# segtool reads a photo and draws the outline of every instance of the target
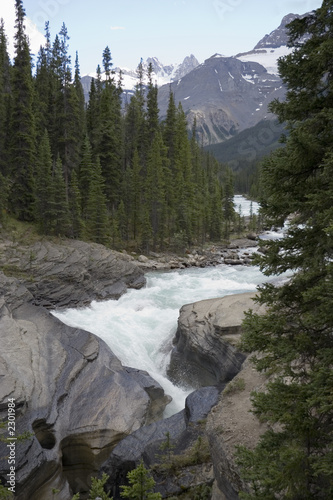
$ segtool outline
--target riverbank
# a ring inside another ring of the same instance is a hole
[[[233,239],[232,242],[211,244],[204,248],[198,248],[194,247],[185,251],[182,255],[174,253],[164,252],[151,252],[146,255],[129,254],[123,250],[123,254],[127,255],[131,262],[135,262],[143,271],[184,269],[192,267],[201,267],[201,268],[223,264],[234,265],[250,265],[253,258],[253,254],[256,250],[258,246],[258,235],[253,233],[246,237]]]

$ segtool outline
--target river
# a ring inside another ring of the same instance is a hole
[[[70,309],[52,313],[66,324],[87,330],[101,337],[118,357],[124,365],[145,370],[156,380],[173,399],[166,409],[166,417],[184,408],[184,401],[189,392],[172,384],[165,375],[172,347],[172,340],[176,331],[179,310],[182,305],[196,301],[256,290],[257,285],[267,280],[256,266],[230,266],[222,264],[215,267],[186,269],[169,272],[150,272],[146,274],[146,286],[139,290],[129,290],[118,300],[111,300],[103,302],[93,302],[89,307],[82,309]],[[250,214],[250,203],[239,195],[235,200],[236,208],[242,203],[242,215]],[[257,204],[253,204],[253,211],[257,211]]]

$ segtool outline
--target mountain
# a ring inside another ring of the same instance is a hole
[[[176,103],[181,102],[190,127],[196,117],[198,140],[204,145],[211,144],[223,141],[231,137],[240,131],[252,126],[268,116],[268,103],[275,98],[283,98],[284,92],[282,82],[278,76],[271,74],[261,65],[255,62],[243,62],[234,57],[224,57],[216,54],[178,81],[159,89],[159,102],[160,114],[162,118],[166,115],[170,89],[174,94]]]
[[[150,62],[152,64],[153,72],[153,78],[159,88],[160,87],[174,81],[178,80],[194,69],[199,65],[199,62],[193,54],[189,56],[185,57],[182,63],[180,63],[165,65],[159,61],[158,57],[150,57],[142,64],[146,74]],[[137,76],[137,71],[132,69],[116,67],[114,70],[116,81],[119,77],[120,70],[122,72],[124,95],[124,99],[129,98],[133,92],[138,81]],[[86,100],[88,102],[91,79],[96,77],[96,73],[92,73],[81,78]],[[102,79],[104,76],[102,73]]]
[[[152,63],[154,74],[154,80],[159,88],[158,101],[161,119],[165,118],[168,104],[170,87],[174,94],[176,103],[180,102],[186,114],[189,128],[191,128],[195,117],[197,124],[197,137],[200,143],[204,145],[220,143],[234,136],[243,130],[254,126],[262,120],[275,118],[268,111],[269,103],[276,98],[284,100],[285,89],[278,73],[277,58],[287,55],[292,50],[287,47],[288,35],[287,25],[296,18],[304,17],[296,14],[289,14],[283,18],[279,27],[263,37],[251,51],[228,57],[216,54],[200,64],[193,55],[186,57],[181,64],[164,65],[156,57],[148,58],[143,64],[145,69]],[[122,68],[123,82],[123,102],[128,102],[137,82],[137,74],[135,70]],[[91,78],[96,75],[91,74],[82,78],[86,98],[88,100]],[[120,68],[115,68],[115,77],[118,78]]]
[[[285,92],[283,83],[278,74],[277,65],[277,59],[289,53],[291,49],[287,47],[288,33],[287,26],[293,19],[302,17],[294,14],[289,14],[283,18],[279,27],[261,39],[251,51],[231,57],[227,57],[217,54],[206,60],[183,78],[171,84],[171,88],[174,93],[176,102],[181,102],[187,117],[190,128],[195,117],[197,124],[197,139],[204,145],[219,143],[256,124],[262,120],[274,116],[269,114],[268,105],[275,98],[283,99]],[[159,89],[159,105],[162,119],[165,115],[167,107],[169,92],[169,86],[164,86]]]
[[[305,15],[301,16],[296,14],[289,14],[284,16],[279,27],[263,37],[251,51],[238,54],[235,57],[245,62],[249,61],[253,61],[257,62],[265,67],[269,73],[278,75],[278,66],[277,61],[279,57],[284,56],[291,53],[292,49],[287,46],[288,42],[288,32],[287,25],[295,19],[304,17]]]

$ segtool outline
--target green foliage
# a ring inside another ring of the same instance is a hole
[[[288,270],[294,271],[292,277],[280,287],[268,284],[261,287],[258,302],[266,305],[267,313],[261,316],[249,312],[244,323],[243,350],[260,352],[255,361],[257,369],[273,375],[265,393],[253,393],[253,411],[261,419],[273,427],[263,435],[254,451],[239,449],[239,460],[245,480],[253,485],[251,491],[243,493],[243,498],[321,499],[331,498],[333,494],[333,461],[332,450],[333,408],[332,391],[333,341],[332,337],[333,323],[332,301],[333,293],[333,267],[332,263],[333,233],[332,228],[333,164],[332,147],[333,139],[331,123],[333,95],[331,83],[332,69],[328,64],[328,51],[332,50],[333,12],[333,0],[324,0],[322,7],[309,16],[295,21],[290,26],[290,43],[296,47],[291,54],[281,59],[279,65],[282,77],[288,87],[287,100],[282,103],[276,100],[272,105],[272,110],[288,123],[289,134],[284,146],[262,164],[263,203],[263,215],[274,224],[280,224],[292,215],[284,240],[268,242],[268,253],[260,257],[260,266],[267,275],[279,274]],[[311,35],[305,43],[299,43],[297,38],[307,33]]]
[[[243,378],[239,377],[236,378],[229,382],[223,392],[223,394],[234,394],[242,391],[245,390],[245,381]]]
[[[226,168],[222,166],[210,155],[202,151],[195,141],[197,127],[194,122],[190,140],[185,113],[180,105],[176,105],[174,96],[171,91],[165,122],[160,122],[158,106],[158,89],[153,83],[152,65],[148,69],[148,87],[144,85],[145,77],[143,63],[138,64],[138,81],[134,94],[122,110],[121,81],[115,83],[110,50],[107,46],[103,53],[103,62],[107,77],[103,82],[101,76],[101,68],[97,66],[97,78],[92,80],[88,105],[86,110],[80,76],[79,61],[76,53],[74,79],[72,73],[68,30],[64,23],[52,44],[49,23],[45,27],[45,44],[39,51],[34,76],[32,70],[29,43],[24,26],[25,15],[22,0],[16,0],[17,10],[16,56],[12,67],[7,50],[7,43],[3,22],[0,29],[0,219],[9,210],[17,219],[36,223],[40,233],[77,238],[86,238],[97,242],[147,251],[172,246],[184,250],[191,244],[205,244],[207,239],[218,240],[232,229],[233,209],[229,202],[233,192],[232,180]]]
[[[108,493],[105,493],[104,489],[104,485],[105,485],[109,477],[108,475],[104,473],[101,479],[92,478],[92,485],[90,490],[88,500],[94,500],[99,497],[102,500],[112,500]]]
[[[129,482],[130,486],[121,486],[122,490],[121,495],[122,498],[127,498],[135,500],[162,500],[160,493],[154,493],[153,490],[155,486],[155,481],[150,475],[149,471],[145,468],[143,462],[141,461],[137,468],[131,471],[127,475]]]

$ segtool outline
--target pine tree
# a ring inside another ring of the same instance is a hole
[[[174,184],[173,188],[175,193],[175,198],[177,206],[176,210],[176,223],[177,231],[184,231],[187,237],[189,244],[192,240],[193,234],[194,193],[194,186],[192,168],[192,159],[189,139],[188,138],[186,118],[180,102],[179,104],[176,116],[176,134],[174,140],[174,149],[175,153],[174,164]]]
[[[97,243],[106,244],[109,238],[108,231],[109,233],[109,227],[108,214],[106,204],[106,197],[104,191],[104,182],[99,159],[97,159],[95,167],[93,171],[93,176],[90,183],[86,212],[86,229],[89,238]]]
[[[99,140],[97,149],[102,169],[103,176],[105,180],[105,191],[108,205],[112,211],[116,208],[119,202],[120,193],[121,177],[123,166],[123,145],[122,124],[120,95],[111,75],[111,54],[107,46],[103,54],[103,60],[107,79],[101,94],[100,113],[100,123]]]
[[[224,190],[223,207],[223,214],[225,223],[225,227],[224,234],[225,238],[228,238],[230,234],[232,222],[234,221],[235,212],[234,207],[234,201],[233,203],[234,196],[232,172],[228,167],[225,174]]]
[[[70,183],[69,190],[69,202],[70,224],[70,234],[72,238],[81,238],[84,233],[84,225],[82,217],[81,200],[81,195],[79,187],[78,180],[75,170],[73,170]]]
[[[43,234],[51,234],[54,223],[54,214],[53,210],[54,206],[54,195],[52,170],[52,158],[50,145],[47,130],[45,130],[40,142],[38,151],[36,175],[36,193],[35,214],[35,218],[39,228],[39,231]]]
[[[70,226],[71,226],[67,192],[66,179],[65,181],[63,166],[60,158],[58,155],[54,169],[53,178],[53,193],[52,222],[53,220],[52,229],[53,234],[60,236],[68,236],[70,232]]]
[[[8,159],[9,125],[10,104],[11,90],[11,68],[9,56],[7,49],[7,38],[5,32],[4,22],[2,18],[0,21],[0,173],[4,175],[8,175],[8,165],[9,157]]]
[[[89,97],[89,101],[86,114],[87,127],[87,131],[92,148],[92,151],[95,157],[98,152],[99,134],[101,129],[100,118],[100,109],[101,99],[102,85],[101,80],[100,69],[98,66],[97,72],[98,78],[95,82],[94,77],[91,82]]]
[[[139,155],[137,150],[134,150],[133,161],[131,171],[130,184],[130,209],[132,232],[134,240],[137,238],[140,228],[141,209],[142,203],[142,188],[141,167],[140,162]]]
[[[135,500],[162,500],[160,493],[154,493],[153,490],[155,485],[155,481],[150,475],[148,470],[144,466],[143,462],[141,461],[137,468],[127,474],[130,486],[121,486],[122,490],[121,495],[122,498],[129,498]]]
[[[333,47],[333,0],[324,0],[322,6],[311,14],[290,24],[290,44],[295,51],[280,60],[279,67],[281,75],[288,88],[286,102],[275,101],[271,107],[281,121],[287,120],[289,134],[284,147],[276,151],[263,165],[263,212],[269,221],[280,224],[291,217],[284,239],[268,242],[268,253],[260,259],[261,267],[267,275],[279,274],[287,270],[294,272],[289,281],[280,286],[269,284],[261,287],[259,302],[266,305],[267,313],[261,317],[249,312],[245,323],[244,348],[261,352],[255,362],[258,369],[275,374],[265,393],[256,393],[253,398],[254,412],[263,420],[275,426],[265,433],[254,451],[240,449],[240,459],[245,480],[253,485],[252,493],[244,494],[243,498],[327,499],[333,497],[333,401],[332,397],[333,377],[333,311],[332,307],[333,287],[332,249],[333,245],[332,203],[333,193],[332,114],[333,92],[332,84],[333,70],[331,59]]]
[[[112,500],[108,493],[105,493],[104,488],[104,486],[107,481],[109,476],[107,476],[104,472],[101,479],[92,478],[92,484],[91,488],[89,492],[89,496],[88,500],[94,500],[98,499],[103,500]]]
[[[164,128],[163,138],[165,144],[168,149],[168,157],[170,161],[171,171],[174,167],[175,154],[176,132],[176,116],[177,112],[173,93],[170,86],[169,100],[168,104],[166,120],[165,119]]]
[[[80,192],[81,194],[81,203],[82,213],[84,217],[85,215],[90,189],[90,184],[94,174],[93,171],[94,169],[92,157],[92,149],[88,137],[86,137],[83,142],[81,152],[81,160],[79,168],[79,174],[78,179]]]
[[[145,199],[147,210],[149,211],[153,238],[153,248],[155,251],[158,239],[158,237],[162,243],[164,234],[165,206],[165,196],[164,191],[165,183],[164,174],[167,160],[166,153],[161,134],[157,133],[155,136],[148,155],[147,166],[147,176],[145,184]]]
[[[35,195],[34,169],[36,152],[35,133],[35,124],[33,110],[33,83],[31,71],[31,60],[28,39],[25,33],[25,28],[24,23],[25,15],[22,0],[16,0],[16,20],[15,49],[16,53],[14,63],[12,85],[12,94],[13,100],[11,117],[10,138],[10,155],[12,186],[10,197],[11,208],[14,214],[21,220],[25,220],[29,221],[33,219]]]
[[[153,68],[151,62],[148,67],[148,81],[147,104],[147,126],[148,140],[148,144],[151,144],[157,131],[159,130],[159,120],[158,97],[158,93],[157,84],[153,84]]]

